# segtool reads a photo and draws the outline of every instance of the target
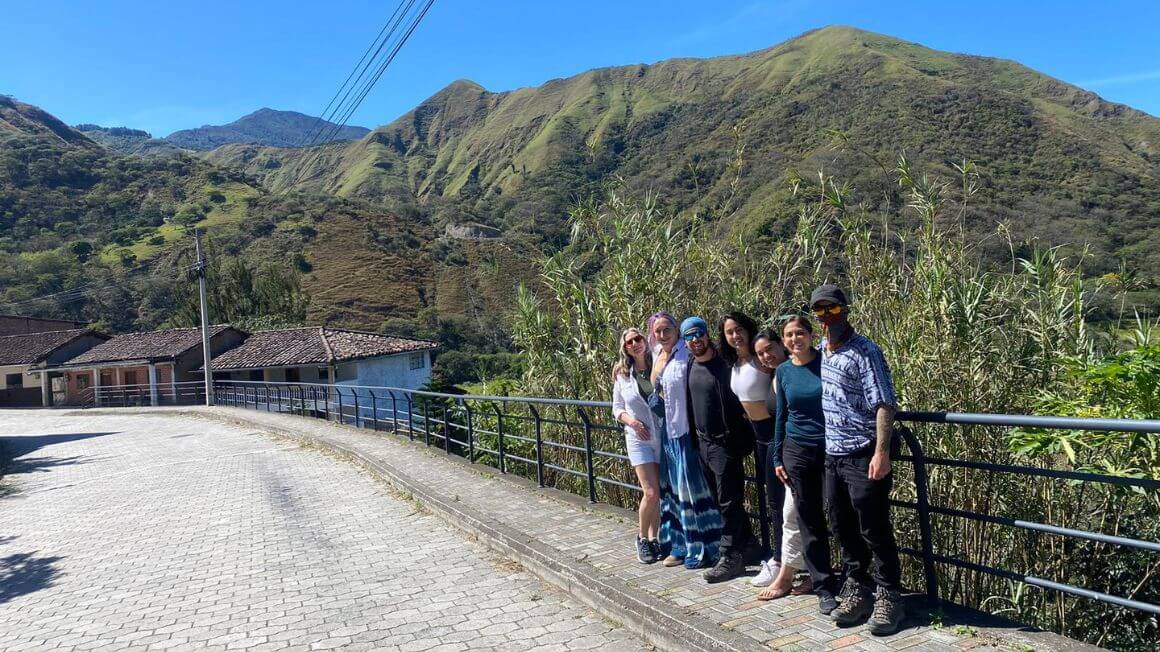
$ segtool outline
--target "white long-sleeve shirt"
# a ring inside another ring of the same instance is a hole
[[[671,354],[670,358],[658,380],[664,398],[666,429],[669,438],[677,438],[687,435],[689,431],[688,410],[686,391],[686,374],[689,353],[683,342],[678,342]]]

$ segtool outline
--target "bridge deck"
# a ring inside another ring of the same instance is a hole
[[[858,650],[1083,649],[1081,644],[1050,634],[1028,631],[996,618],[964,610],[950,610],[935,622],[916,604],[907,626],[895,636],[875,638],[862,627],[841,630],[817,613],[814,596],[793,597],[766,604],[755,600],[755,591],[743,579],[710,587],[695,571],[638,565],[632,553],[635,520],[624,510],[587,506],[584,501],[446,458],[442,452],[409,444],[399,439],[294,416],[221,408],[147,410],[148,416],[98,416],[91,411],[81,418],[87,430],[121,431],[147,419],[161,450],[172,445],[200,448],[212,440],[191,433],[221,430],[223,418],[243,428],[226,429],[234,436],[255,430],[274,432],[355,455],[377,475],[385,477],[424,503],[426,507],[552,582],[568,590],[573,596],[663,647],[718,647],[738,649]],[[222,472],[213,476],[232,493],[257,499],[251,481]],[[254,433],[249,440],[254,448],[274,449],[264,455],[285,455],[286,440],[278,447]],[[327,481],[310,474],[301,478],[282,478],[288,488]],[[202,482],[183,488],[195,498],[214,483]],[[165,464],[166,453],[142,451],[155,464]],[[350,510],[345,499],[335,501],[332,509],[341,514]],[[104,507],[90,505],[99,523],[101,509],[117,509],[115,504]],[[0,627],[4,626],[4,604],[0,597]],[[141,528],[142,536],[155,537],[148,526]],[[231,548],[231,554],[244,554],[246,546]],[[123,482],[134,480],[135,473],[128,469]],[[173,438],[180,433],[190,433],[187,440]],[[66,447],[53,455],[70,456]],[[57,503],[69,503],[61,492]],[[235,537],[239,530],[224,527]],[[210,529],[217,536],[226,530]]]
[[[643,641],[500,557],[347,463],[237,427],[172,416],[70,416],[48,411],[0,412],[0,444],[14,459],[0,487],[0,649],[123,650],[329,649],[448,650],[475,648],[644,650]]]

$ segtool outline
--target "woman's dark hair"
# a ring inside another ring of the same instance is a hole
[[[803,315],[794,315],[783,321],[781,328],[784,333],[785,328],[792,324],[798,324],[808,332],[812,334],[813,332],[813,326],[811,320],[807,317]]]
[[[749,341],[750,355],[753,355],[753,341],[759,329],[756,323],[749,317],[743,313],[734,311],[726,314],[719,324],[719,351],[725,361],[731,366],[736,365],[738,360],[737,351],[729,343],[725,335],[725,322],[732,319],[745,330]]]
[[[789,358],[789,350],[785,347],[781,338],[772,327],[761,330],[752,337],[750,345],[754,355],[756,355],[756,344],[759,339],[768,339],[782,347],[785,358]]]

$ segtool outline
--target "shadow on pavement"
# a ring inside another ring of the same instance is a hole
[[[18,553],[0,557],[0,605],[19,596],[50,587],[62,572],[55,565],[64,557],[54,556],[37,557],[35,553]]]
[[[113,432],[93,432],[89,433],[68,433],[26,436],[0,436],[0,479],[5,475],[45,471],[51,468],[81,463],[85,458],[81,456],[61,457],[44,456],[32,457],[27,456],[48,446],[119,433]],[[0,487],[0,497],[5,493]]]

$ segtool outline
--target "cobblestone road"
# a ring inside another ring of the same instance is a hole
[[[100,416],[28,411],[0,413],[0,436],[7,455],[16,458],[0,486],[0,649],[120,650],[127,649],[321,649],[454,650],[474,648],[640,650],[642,642],[476,544],[348,464],[255,433],[205,421],[146,416]]]

